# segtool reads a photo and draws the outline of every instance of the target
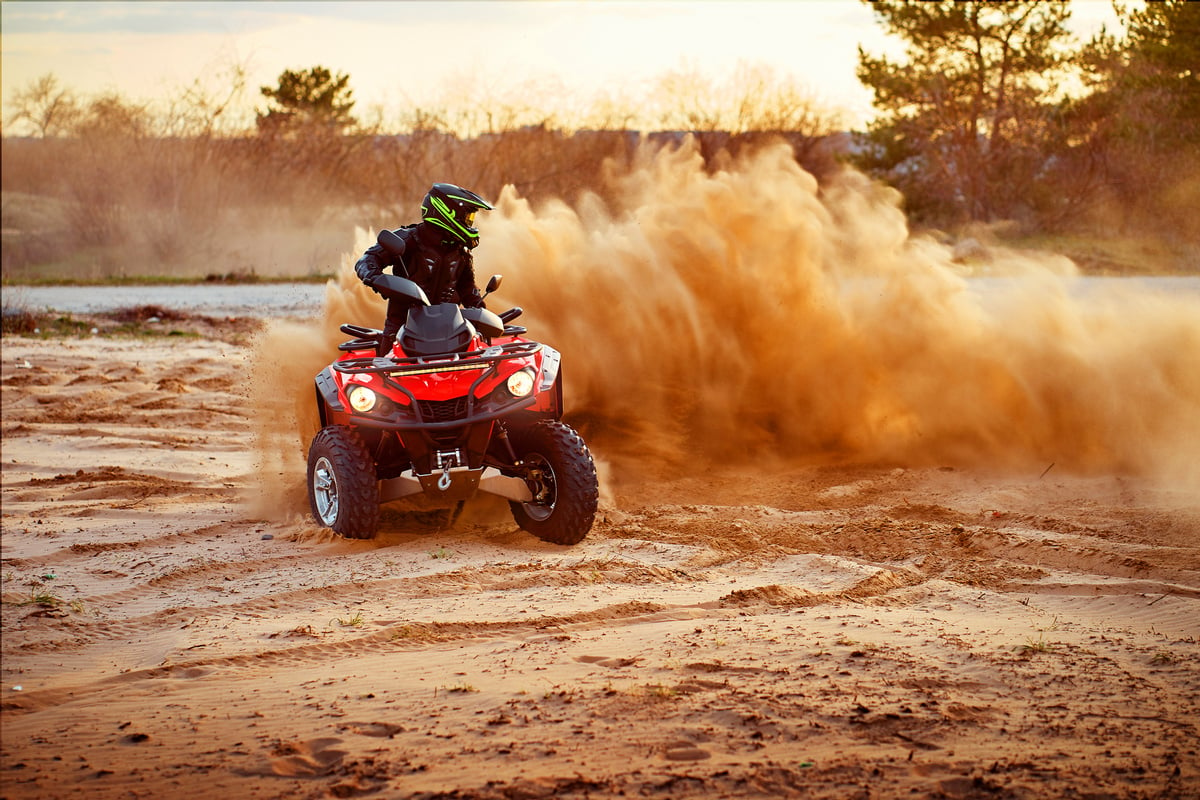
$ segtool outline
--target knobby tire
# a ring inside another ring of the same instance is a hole
[[[555,497],[553,508],[543,520],[529,514],[530,506],[540,515],[546,513],[545,508],[510,500],[512,515],[519,526],[544,541],[564,545],[573,545],[585,538],[593,524],[598,504],[598,481],[594,461],[584,441],[570,426],[558,421],[546,420],[527,426],[513,429],[510,433],[516,453],[522,459],[535,455],[549,463],[554,473]]]
[[[337,516],[330,527],[337,533],[347,538],[370,539],[376,537],[379,520],[379,489],[372,458],[364,442],[358,434],[347,426],[328,426],[318,432],[309,449],[308,462],[308,492],[312,514],[319,524],[323,524],[317,505],[314,471],[318,461],[323,457],[332,465],[335,478],[338,506]]]

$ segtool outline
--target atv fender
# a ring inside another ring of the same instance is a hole
[[[543,346],[543,373],[540,393],[549,394],[550,402],[550,412],[554,419],[561,420],[564,408],[562,383],[560,379],[561,365],[561,356],[558,351],[547,346]]]
[[[330,423],[327,418],[327,409],[340,412],[345,411],[345,407],[339,397],[337,384],[331,367],[327,367],[316,376],[315,387],[322,428]]]

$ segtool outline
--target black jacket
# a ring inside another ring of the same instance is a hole
[[[467,307],[483,307],[484,303],[475,282],[472,256],[468,248],[458,242],[446,242],[437,228],[425,223],[401,227],[394,232],[405,242],[403,254],[395,254],[377,243],[366,250],[355,266],[356,275],[367,285],[387,267],[392,267],[394,274],[411,279],[424,290],[431,303],[454,302]],[[407,304],[402,301],[389,300],[387,318],[383,333],[389,342],[393,340],[406,319]]]

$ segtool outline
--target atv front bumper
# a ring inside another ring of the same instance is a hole
[[[383,503],[422,493],[430,499],[452,502],[470,499],[478,490],[519,502],[530,502],[534,498],[525,480],[503,475],[494,466],[479,469],[457,468],[426,475],[416,474],[410,469],[393,478],[380,481],[380,502]]]

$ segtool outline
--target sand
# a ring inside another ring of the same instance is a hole
[[[274,514],[265,515],[250,437],[259,423],[247,387],[250,346],[207,338],[37,340],[9,336],[3,346],[3,626],[1,795],[5,798],[242,797],[582,798],[817,797],[1196,797],[1200,792],[1200,505],[1195,491],[1128,475],[972,467],[775,463],[684,469],[592,445],[603,465],[604,503],[593,533],[575,547],[548,546],[516,528],[502,502],[480,497],[449,530],[440,514],[387,509],[378,539],[351,543],[318,528],[306,514],[301,475],[284,475]]]

